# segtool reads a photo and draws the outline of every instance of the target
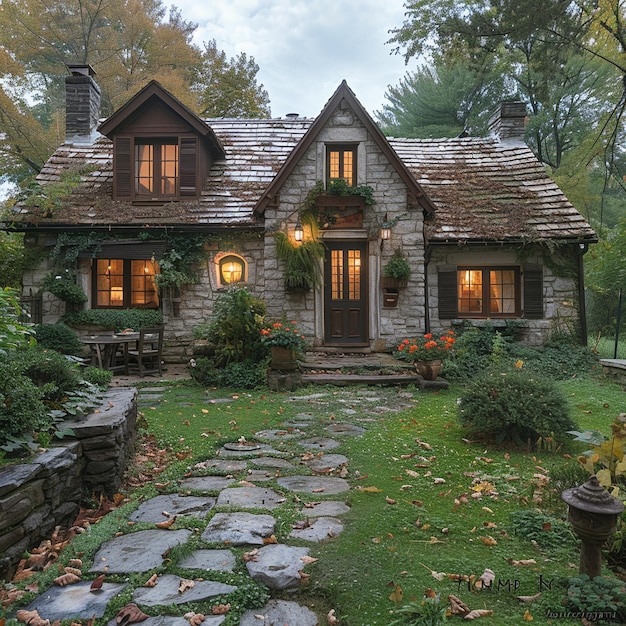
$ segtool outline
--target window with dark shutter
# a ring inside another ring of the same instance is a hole
[[[449,269],[447,268],[441,268],[438,273],[438,285],[439,319],[453,319],[457,317],[457,273],[456,268]]]
[[[544,317],[543,306],[543,271],[541,266],[524,266],[524,312],[523,316],[528,319],[541,319]]]
[[[193,137],[189,138],[181,138],[180,145],[180,196],[193,196],[197,195],[197,171],[198,167],[197,158],[197,138]]]
[[[116,198],[126,198],[131,196],[132,188],[132,170],[131,147],[131,139],[127,137],[116,137],[114,143],[114,194]]]

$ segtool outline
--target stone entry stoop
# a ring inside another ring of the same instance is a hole
[[[335,540],[345,528],[341,516],[350,510],[343,500],[350,489],[348,457],[331,451],[350,438],[362,436],[369,421],[356,411],[352,413],[359,423],[352,423],[346,408],[346,418],[333,424],[326,437],[315,436],[309,429],[314,424],[319,433],[320,420],[327,424],[324,414],[300,413],[285,428],[261,431],[255,434],[256,441],[232,441],[216,451],[215,457],[197,464],[179,480],[173,493],[162,494],[143,502],[128,516],[129,532],[105,541],[95,555],[90,572],[128,575],[139,573],[148,578],[162,567],[174,550],[185,546],[195,533],[187,528],[132,530],[132,524],[156,523],[173,518],[194,518],[194,525],[207,524],[199,537],[211,547],[194,550],[182,557],[177,567],[187,572],[193,586],[180,592],[181,576],[166,573],[158,576],[156,586],[127,589],[129,583],[113,584],[105,580],[100,593],[90,592],[90,581],[46,590],[26,608],[37,610],[43,619],[88,619],[102,617],[110,600],[123,592],[140,608],[167,607],[163,614],[143,621],[143,626],[188,626],[189,622],[183,618],[187,602],[200,603],[208,614],[213,603],[228,603],[228,596],[237,590],[236,578],[247,575],[269,589],[271,593],[297,592],[304,577],[316,575],[309,567],[309,544]],[[256,626],[260,623],[296,626],[313,626],[322,622],[310,608],[299,604],[295,594],[292,602],[273,598],[265,606],[245,612],[238,626]],[[276,510],[313,492],[317,501],[301,508],[302,523],[295,524],[285,543],[275,543]],[[250,478],[268,473],[282,492],[251,482]],[[224,615],[208,615],[202,626],[217,626],[225,620]],[[243,564],[235,549],[249,547],[250,558]],[[150,403],[159,402],[157,387],[145,391]],[[288,440],[290,453],[275,449],[276,441]],[[360,400],[365,404],[377,403],[367,391]],[[220,580],[212,580],[212,572],[221,575]],[[226,507],[225,511],[213,512],[214,507]],[[172,615],[179,605],[181,614]],[[229,583],[221,582],[230,574]],[[377,412],[386,408],[376,405]],[[113,619],[109,626],[118,626]]]
[[[412,365],[398,360],[388,353],[353,352],[344,353],[319,351],[306,353],[305,357],[299,363],[302,372],[301,377],[302,384],[329,385],[341,386],[354,385],[407,385],[412,384],[422,388],[435,390],[448,388],[450,383],[440,378],[434,381],[427,381],[418,375]]]

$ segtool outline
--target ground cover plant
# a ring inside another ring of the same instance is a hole
[[[578,543],[569,530],[560,491],[582,481],[576,457],[588,447],[572,438],[552,445],[547,442],[533,450],[512,445],[497,448],[468,436],[459,422],[458,400],[466,388],[458,384],[438,394],[413,388],[306,388],[288,394],[257,390],[214,388],[182,381],[165,385],[163,399],[143,408],[140,417],[145,428],[140,449],[128,473],[125,489],[108,515],[90,525],[90,532],[77,536],[61,556],[59,568],[79,553],[86,564],[106,538],[144,528],[140,523],[129,529],[127,516],[141,501],[160,493],[180,493],[179,479],[198,469],[224,443],[240,439],[255,440],[258,431],[280,427],[306,413],[313,424],[306,434],[328,435],[327,427],[348,421],[365,429],[362,436],[341,438],[341,446],[332,451],[350,459],[344,474],[351,487],[344,498],[351,510],[344,517],[345,529],[338,537],[311,547],[311,555],[319,560],[306,568],[312,577],[297,593],[284,596],[312,607],[323,619],[332,609],[343,626],[440,623],[423,621],[425,607],[430,610],[432,620],[441,618],[452,594],[471,609],[493,613],[480,617],[485,624],[518,624],[531,618],[537,623],[550,623],[547,614],[558,616],[558,624],[578,624],[581,620],[562,618],[567,597],[572,608],[596,602],[597,591],[587,594],[577,575]],[[623,388],[597,377],[577,377],[557,382],[580,431],[597,430],[609,437],[612,423],[623,408]],[[219,579],[242,587],[226,619],[225,626],[234,626],[245,609],[260,607],[268,597],[267,590],[246,577],[242,549],[235,549],[238,564],[234,573]],[[282,490],[273,473],[263,485],[285,494],[286,505],[272,512],[277,519],[276,539],[285,542],[294,525],[302,521],[301,503],[325,498],[319,494],[295,494]],[[111,582],[129,582],[129,588],[110,606],[101,623],[107,623],[132,597],[132,589],[145,583],[145,576],[111,576]],[[592,587],[612,596],[605,601],[619,607],[623,585],[607,567],[605,579]],[[205,520],[178,520],[178,524],[193,531],[192,547],[207,547],[199,537],[213,512]],[[273,446],[293,456],[296,466],[304,451],[287,439]],[[158,573],[183,574],[176,564],[181,555],[175,552]],[[54,572],[43,572],[38,589],[45,589]],[[452,614],[447,620],[461,622],[462,616]],[[282,473],[308,471],[302,466]],[[247,480],[245,471],[234,478]],[[24,605],[35,594],[24,595]],[[18,582],[22,589],[33,581]]]

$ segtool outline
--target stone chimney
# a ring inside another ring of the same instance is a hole
[[[69,144],[78,143],[91,143],[94,138],[100,115],[101,90],[93,78],[95,71],[89,64],[67,64],[68,69],[71,75],[65,78],[66,92],[66,133],[65,142]]]
[[[502,102],[489,120],[488,126],[490,135],[494,135],[502,141],[523,141],[527,116],[525,103],[516,101],[510,101],[508,102]]]

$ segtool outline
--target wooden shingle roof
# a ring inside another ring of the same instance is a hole
[[[87,165],[90,169],[70,198],[44,217],[38,207],[19,203],[14,207],[13,221],[19,228],[30,225],[53,229],[75,228],[174,227],[212,231],[236,228],[263,228],[261,210],[270,195],[279,191],[279,184],[294,157],[311,138],[311,133],[336,99],[347,98],[352,107],[362,107],[343,82],[317,119],[214,119],[205,121],[226,157],[216,159],[199,198],[162,204],[135,203],[112,200],[112,142],[102,135],[91,145],[64,145],[57,149],[37,178],[43,185],[58,180],[63,171]],[[555,239],[594,241],[595,233],[546,173],[529,148],[521,142],[500,141],[494,138],[460,138],[433,140],[405,139],[386,139],[379,135],[378,140],[397,163],[410,193],[420,193],[426,216],[426,236],[433,242],[456,242]],[[363,110],[359,110],[367,121],[370,116]]]
[[[470,138],[434,139],[390,139],[390,143],[431,199],[436,208],[433,218],[427,222],[426,230],[428,239],[435,242],[453,242],[555,239],[582,239],[594,241],[597,235],[558,187],[547,175],[544,168],[527,146],[521,142],[507,141],[502,142],[495,138]]]

